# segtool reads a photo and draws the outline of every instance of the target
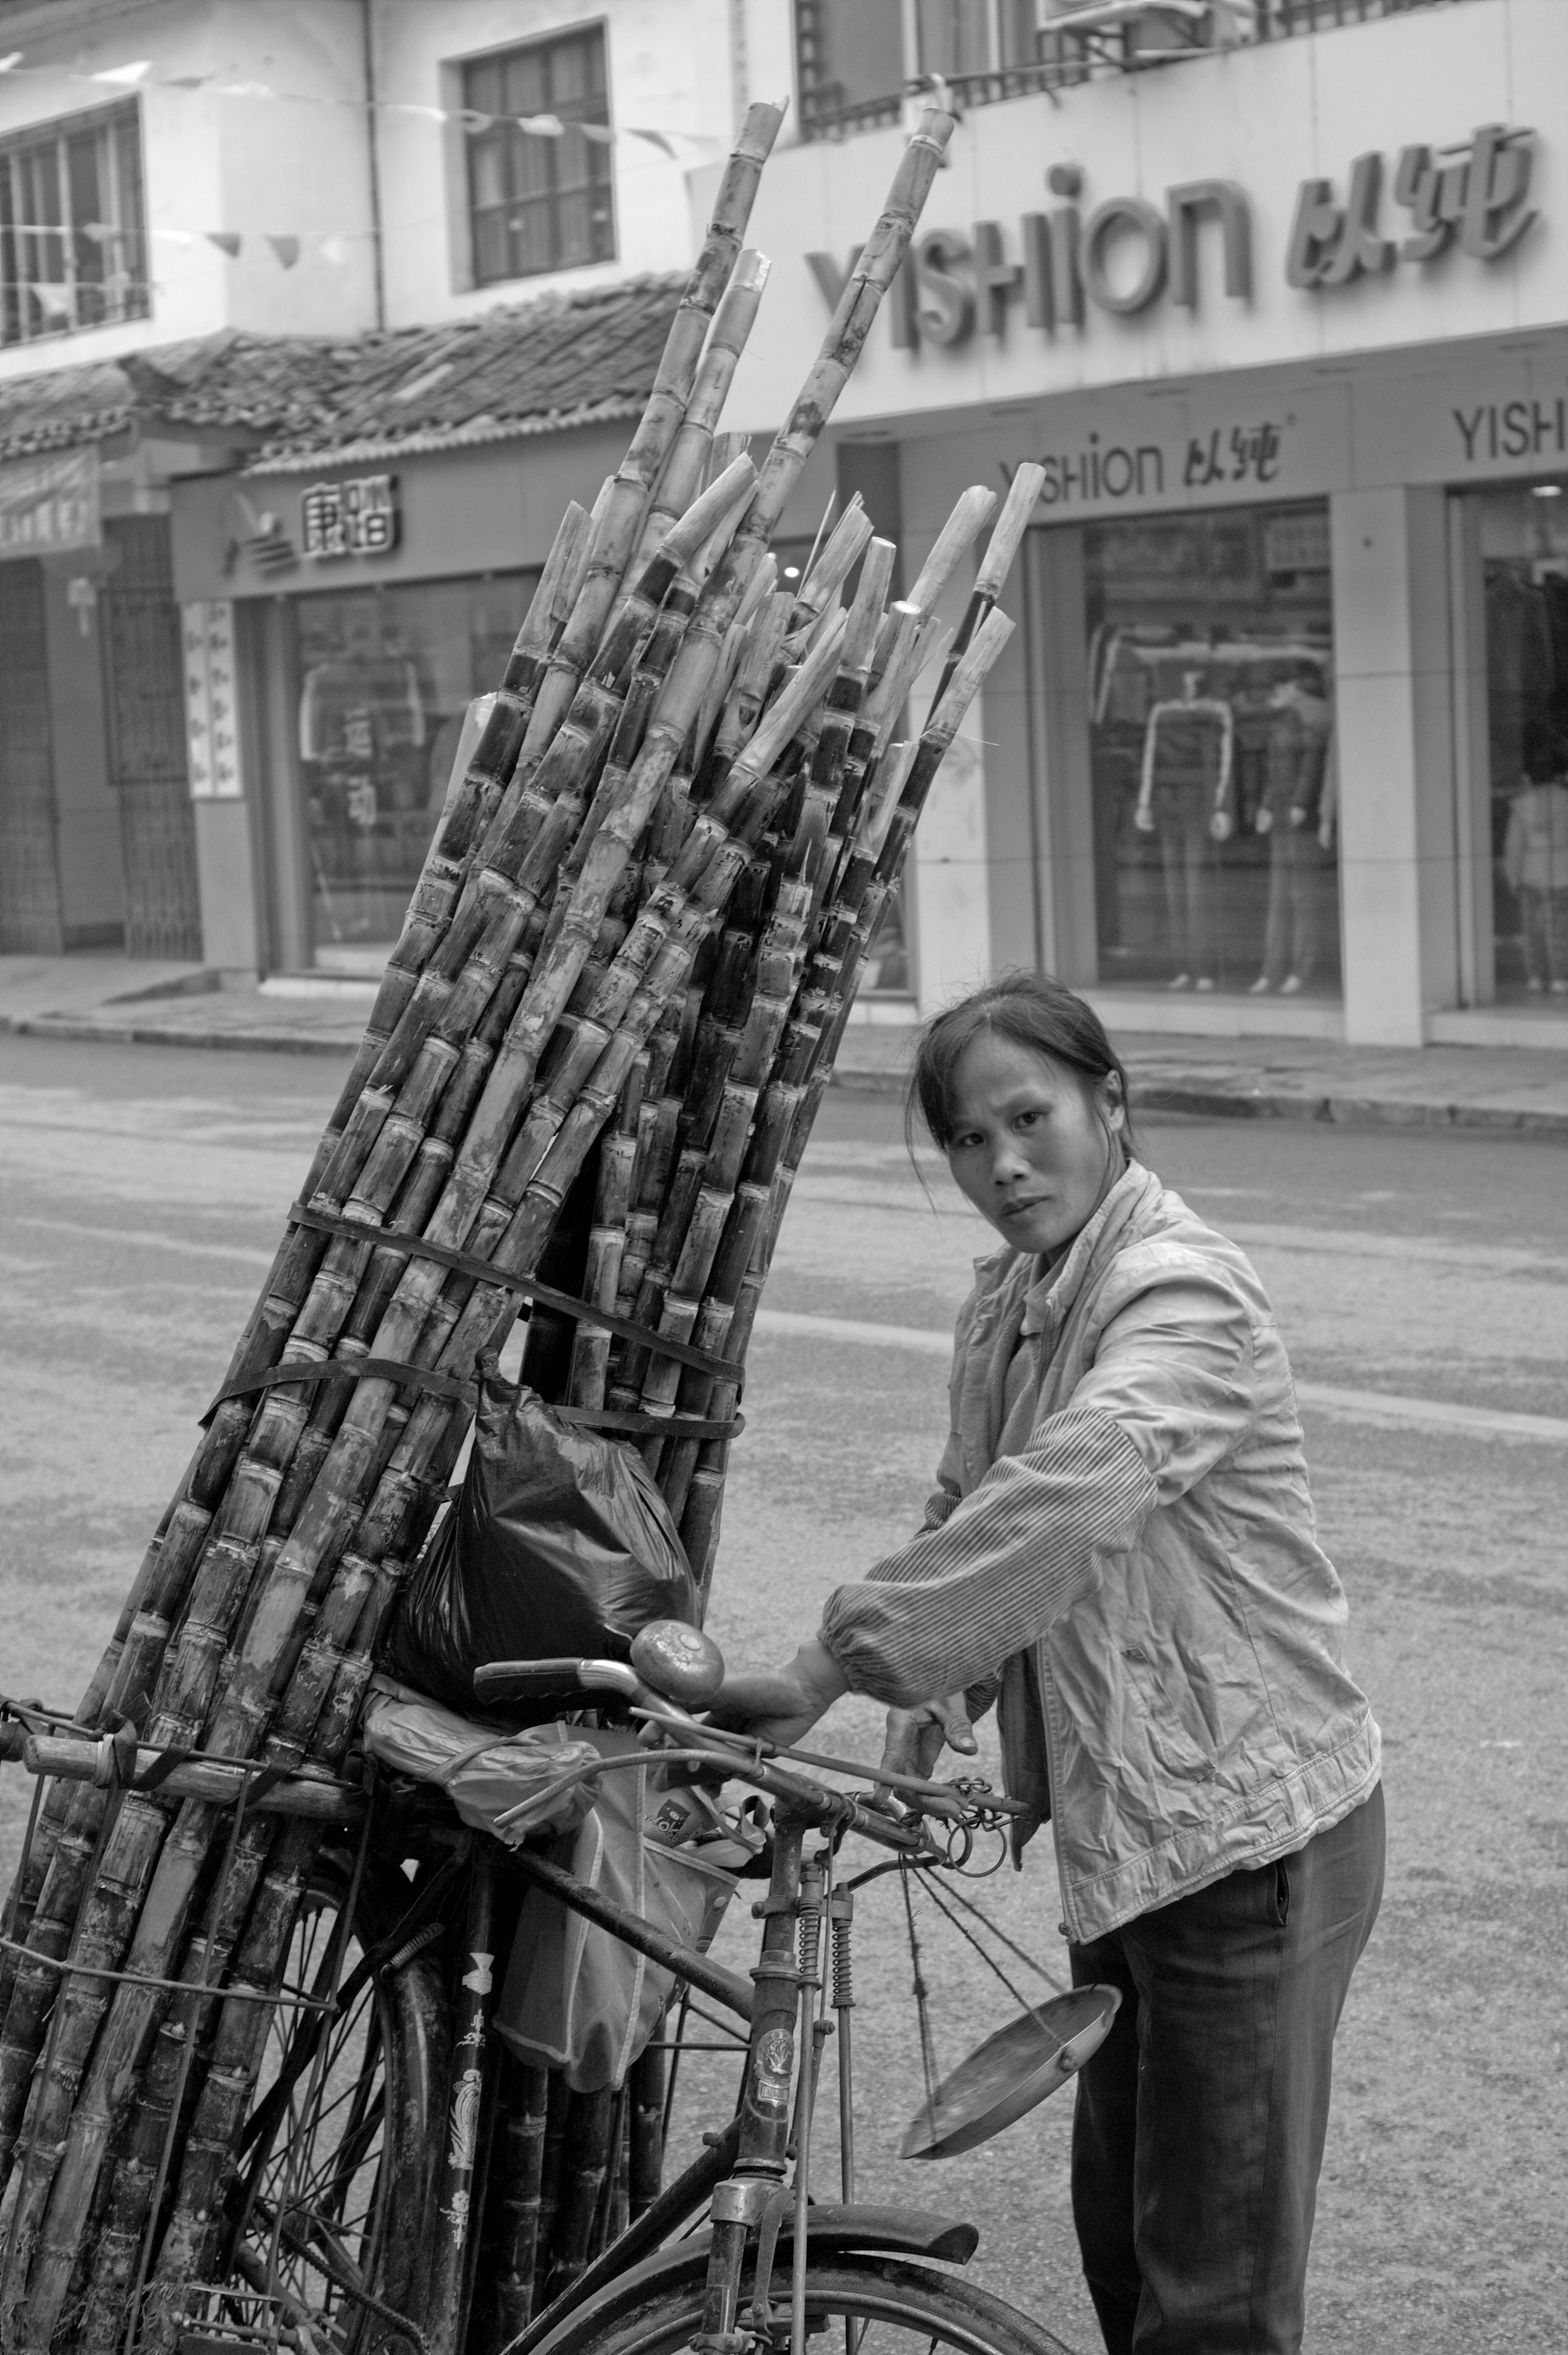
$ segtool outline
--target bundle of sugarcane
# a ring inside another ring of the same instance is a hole
[[[933,777],[1010,624],[992,607],[1036,490],[1016,483],[922,731],[895,750],[891,732],[935,637],[934,602],[996,502],[967,493],[907,599],[887,605],[895,552],[852,506],[792,594],[777,589],[768,542],[907,246],[952,123],[933,112],[912,140],[804,389],[760,472],[743,453],[708,482],[714,431],[766,271],[740,243],[780,110],[752,108],[729,167],[641,425],[592,517],[568,510],[475,753],[448,800],[361,1047],[190,1466],[156,1534],[79,1718],[88,1726],[133,1726],[169,1763],[191,1753],[252,1763],[260,1776],[343,1761],[388,1611],[434,1518],[472,1417],[475,1369],[528,1305],[530,1377],[581,1418],[636,1438],[655,1467],[706,1593],[746,1343],[785,1202],[877,924]],[[174,2289],[208,2267],[319,1826],[143,1788],[53,1785],[11,1901],[0,1977],[0,2332],[31,2355],[62,2343],[109,2355],[148,2285]],[[143,2345],[172,2344],[176,2302],[151,2300]],[[553,1313],[575,1332],[552,1380],[543,1373]]]

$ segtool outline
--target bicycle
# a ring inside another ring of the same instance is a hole
[[[939,2266],[966,2264],[980,2238],[968,2222],[857,2202],[854,2142],[851,1940],[855,1888],[886,1871],[933,1873],[966,1862],[976,1837],[1001,1828],[1013,1805],[979,1782],[925,1780],[726,1732],[690,1713],[711,1698],[723,1668],[710,1639],[666,1623],[637,1638],[631,1666],[586,1659],[497,1663],[475,1677],[479,1703],[593,1710],[639,1731],[640,1747],[570,1771],[515,1814],[636,1764],[659,1777],[677,1801],[738,1785],[756,1796],[725,1822],[746,1832],[752,1876],[765,1879],[759,1958],[747,1981],[583,1883],[545,1854],[465,1829],[433,1789],[371,1776],[369,1791],[282,1779],[251,1804],[332,1816],[295,1926],[267,2062],[222,2183],[223,2244],[208,2278],[171,2284],[143,2255],[123,2342],[206,2355],[287,2344],[300,2355],[713,2355],[797,2354],[832,2327],[849,2355],[888,2355],[905,2343],[985,2355],[1072,2355],[1051,2330]],[[683,1990],[673,2036],[658,2031],[619,2095],[573,2097],[597,2106],[584,2165],[553,2187],[556,2267],[533,2311],[552,2129],[561,2160],[560,2101],[497,2040],[494,1969],[527,1889],[543,1891],[673,1976]],[[926,2073],[926,2147],[965,2147],[1071,2077],[1108,2030],[1115,1991],[1091,1988],[1021,2017],[1039,2083],[982,2094],[980,2129]],[[673,2183],[658,2184],[677,2063],[715,2006],[741,2024],[731,2049],[745,2057],[736,2111]],[[837,2042],[840,2199],[819,2201],[811,2190],[819,2073],[829,2037]],[[34,1736],[30,1764],[80,1774],[83,1742]],[[881,1849],[885,1861],[849,1876],[839,1853],[851,1836]],[[872,1792],[835,1787],[823,1774],[855,1776]]]

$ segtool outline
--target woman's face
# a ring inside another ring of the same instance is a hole
[[[1094,1085],[1071,1069],[993,1031],[977,1034],[959,1060],[953,1089],[953,1132],[945,1155],[958,1188],[1012,1248],[1050,1257],[1062,1251],[1085,1226],[1123,1165],[1114,1139],[1125,1129],[1125,1110],[1115,1079]]]

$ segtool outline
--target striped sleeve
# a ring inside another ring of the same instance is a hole
[[[902,1708],[988,1681],[1012,1655],[1040,1636],[1051,1622],[1100,1582],[1103,1558],[1131,1547],[1157,1500],[1155,1476],[1125,1430],[1104,1412],[1069,1409],[1040,1424],[1027,1452],[999,1459],[973,1491],[901,1552],[876,1564],[864,1582],[839,1587],[829,1598],[819,1635],[855,1689]]]

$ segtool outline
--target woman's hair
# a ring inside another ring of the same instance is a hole
[[[905,1133],[912,1150],[916,1115],[939,1148],[945,1151],[953,1134],[953,1092],[958,1066],[970,1043],[986,1032],[998,1035],[1075,1072],[1091,1091],[1113,1075],[1118,1082],[1125,1111],[1123,1139],[1129,1156],[1136,1151],[1126,1074],[1098,1016],[1087,1002],[1052,977],[1016,969],[935,1016],[921,1033],[905,1099]]]

